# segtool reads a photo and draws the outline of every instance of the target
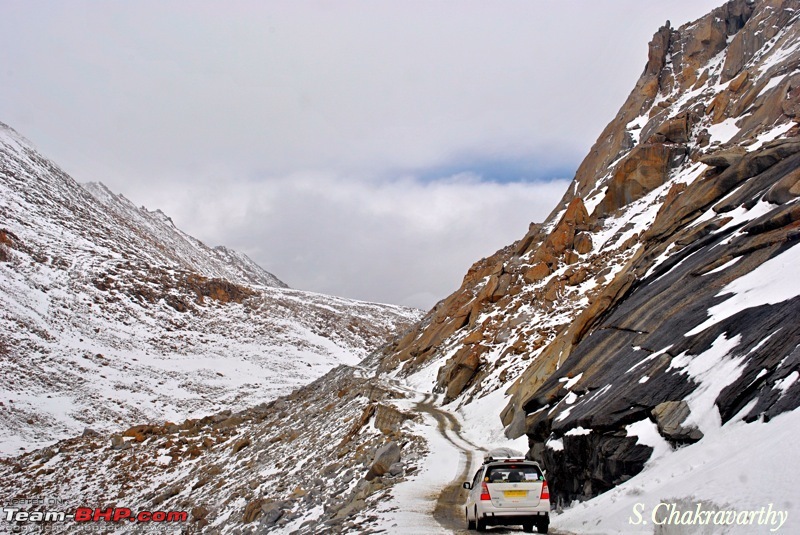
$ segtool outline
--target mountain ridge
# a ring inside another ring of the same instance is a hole
[[[5,452],[42,445],[92,426],[96,430],[144,420],[175,419],[212,412],[225,405],[235,409],[275,398],[343,363],[354,364],[396,329],[403,329],[418,313],[410,309],[343,299],[289,288],[242,253],[222,247],[211,248],[177,228],[165,213],[139,208],[99,183],[79,185],[10,127],[0,128],[0,202],[4,208],[0,226],[0,291],[5,305],[0,313],[5,383],[0,390],[0,441]]]

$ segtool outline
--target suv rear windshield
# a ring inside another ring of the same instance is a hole
[[[486,482],[493,483],[522,482],[538,481],[544,478],[536,465],[514,464],[507,464],[505,465],[497,465],[488,467],[484,477]]]

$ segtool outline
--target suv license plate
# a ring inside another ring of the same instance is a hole
[[[527,491],[523,490],[511,490],[509,491],[504,491],[504,496],[508,498],[511,497],[524,497],[527,495]]]

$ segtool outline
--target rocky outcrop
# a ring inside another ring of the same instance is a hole
[[[405,421],[413,418],[413,414],[408,413],[399,410],[392,405],[378,404],[375,409],[375,413],[374,423],[375,427],[385,434],[390,435],[398,432]]]
[[[454,399],[460,394],[473,378],[481,365],[480,356],[487,350],[486,346],[478,345],[465,345],[462,349],[441,368],[437,380],[437,384],[446,394],[446,400],[450,401]]]
[[[679,166],[687,156],[687,149],[684,145],[661,143],[644,143],[636,146],[616,169],[609,183],[607,192],[595,212],[595,216],[604,216],[637,200],[666,182],[670,171]],[[680,137],[686,137],[684,132]]]
[[[563,449],[545,448],[539,458],[547,468],[548,472],[547,476],[550,488],[558,489],[557,496],[570,496],[581,499],[586,499],[608,490],[630,478],[630,475],[640,472],[652,452],[652,448],[637,443],[636,437],[627,437],[624,432],[605,432],[566,436],[562,438]],[[551,490],[551,500],[556,501],[555,496]]]
[[[366,481],[371,481],[376,478],[388,473],[392,465],[400,461],[401,455],[401,450],[398,444],[392,441],[378,449],[375,453],[374,460],[370,468],[365,477]]]
[[[198,302],[202,303],[204,298],[207,297],[225,303],[231,302],[240,303],[245,299],[257,295],[254,291],[246,287],[223,280],[219,279],[210,279],[197,275],[192,274],[186,278],[185,283],[188,289],[195,293]]]
[[[651,410],[651,416],[657,425],[658,430],[661,435],[673,443],[687,443],[696,442],[703,438],[703,433],[694,425],[683,425],[690,413],[690,409],[688,403],[683,400],[678,401],[666,401],[659,404]]]

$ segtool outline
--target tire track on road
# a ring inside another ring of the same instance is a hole
[[[462,488],[462,483],[471,480],[471,468],[478,463],[478,452],[487,452],[486,448],[474,444],[463,436],[461,424],[457,418],[451,413],[441,409],[434,404],[436,397],[431,394],[426,394],[422,401],[416,402],[415,410],[429,415],[435,419],[439,433],[443,437],[458,450],[461,456],[461,464],[459,472],[455,478],[439,492],[433,514],[435,520],[444,528],[458,535],[470,535],[475,532],[467,530],[464,508],[468,492]],[[494,527],[491,531],[498,534],[515,533],[519,530],[508,527]],[[550,528],[550,535],[576,535],[571,533]]]
[[[438,408],[433,404],[434,396],[426,393],[424,400],[416,403],[416,410],[428,414],[436,420],[439,433],[459,451],[461,456],[461,467],[457,476],[439,494],[433,515],[436,521],[443,527],[457,533],[468,533],[462,509],[466,499],[466,492],[462,487],[462,482],[469,480],[471,467],[475,464],[477,450],[485,451],[486,450],[473,444],[461,434],[461,424],[455,416]],[[454,440],[450,433],[456,436],[458,440]],[[465,444],[469,445],[471,449],[464,448]]]

